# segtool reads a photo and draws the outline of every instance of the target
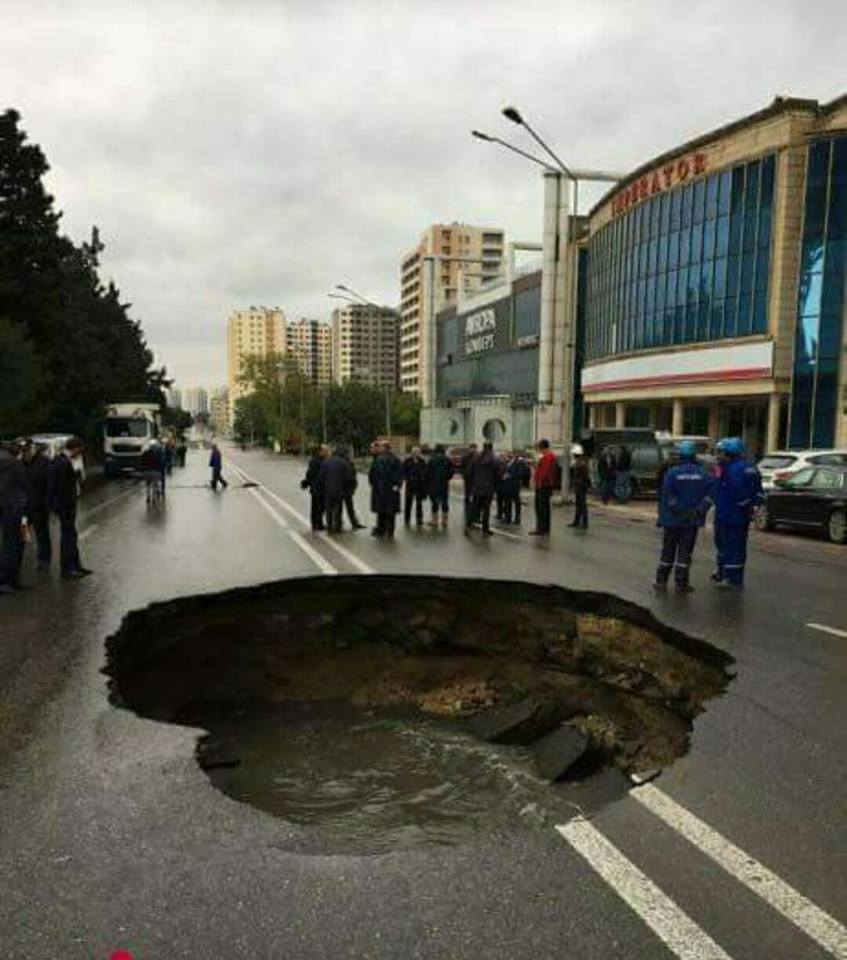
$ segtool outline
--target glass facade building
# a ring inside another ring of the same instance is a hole
[[[847,136],[816,141],[808,147],[803,227],[789,424],[789,446],[796,448],[832,447],[835,442],[836,413],[839,401],[838,386],[844,330],[845,288],[847,281]]]
[[[589,244],[589,273],[585,357],[589,361],[646,349],[719,340],[766,333],[775,179],[775,156],[771,154],[703,177],[647,199],[594,233]]]
[[[617,428],[639,424],[676,435],[741,436],[752,455],[782,449],[847,447],[847,95],[828,102],[779,96],[769,105],[662,154],[625,177],[593,208],[589,216],[585,330],[581,376],[586,428]]]

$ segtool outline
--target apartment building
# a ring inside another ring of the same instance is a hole
[[[278,307],[271,308],[252,306],[248,309],[234,311],[229,317],[227,323],[228,386],[230,422],[234,421],[235,403],[247,391],[238,380],[243,370],[245,357],[253,355],[261,356],[278,355],[284,354],[286,347],[286,322],[284,312]]]
[[[401,263],[400,386],[403,391],[419,393],[425,406],[430,403],[430,372],[429,283],[433,278],[434,313],[457,300],[459,293],[469,294],[498,279],[502,273],[504,252],[504,233],[500,229],[474,226],[456,222],[449,224],[434,224],[427,228],[416,248],[403,256]]]
[[[209,403],[210,417],[210,423],[214,431],[219,435],[229,435],[231,426],[229,415],[229,406],[228,389],[225,387],[218,387],[211,391]]]
[[[351,381],[358,381],[379,386],[397,387],[398,383],[398,357],[399,315],[394,309],[367,304],[351,303],[332,312],[332,373],[334,381],[341,384]]]
[[[195,416],[199,414],[209,414],[208,392],[202,387],[190,387],[182,390],[182,399],[183,409]]]
[[[300,368],[310,380],[318,386],[327,386],[332,380],[332,327],[326,322],[304,318],[298,321],[287,323],[285,335],[287,355],[294,358]]]

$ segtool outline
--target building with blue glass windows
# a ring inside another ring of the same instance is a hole
[[[845,281],[847,274],[847,96],[832,102],[779,98],[767,108],[689,142],[652,160],[621,181],[589,214],[581,378],[586,426],[650,426],[680,435],[741,435],[755,453],[766,449],[847,446],[847,335]]]

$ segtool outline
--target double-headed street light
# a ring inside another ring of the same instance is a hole
[[[501,113],[511,122],[522,127],[552,160],[552,164],[529,153],[498,137],[476,130],[471,133],[476,139],[497,144],[543,167],[545,185],[538,392],[539,409],[544,415],[544,431],[552,430],[554,443],[559,442],[566,455],[572,445],[575,390],[575,343],[578,279],[577,219],[578,213],[578,185],[580,180],[616,182],[624,175],[607,171],[575,169],[567,165],[533,128],[515,106],[506,106]],[[562,183],[563,178],[573,184],[573,221],[571,217],[568,188]],[[568,494],[568,470],[563,472],[563,495]]]

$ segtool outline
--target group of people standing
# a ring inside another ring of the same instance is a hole
[[[761,475],[755,465],[746,459],[743,441],[735,437],[722,439],[717,445],[718,460],[713,471],[697,461],[695,445],[689,441],[681,441],[675,448],[675,460],[665,471],[660,485],[658,525],[664,529],[661,554],[654,582],[656,589],[665,589],[673,571],[676,591],[691,592],[690,568],[697,537],[710,509],[715,508],[714,531],[716,566],[711,578],[719,587],[740,588],[744,582],[749,525],[756,510],[763,502]]]
[[[632,453],[626,445],[607,445],[599,453],[597,460],[597,469],[600,499],[605,506],[612,498],[621,503],[627,503],[632,494]]]
[[[57,515],[60,531],[60,575],[66,579],[79,579],[93,572],[83,565],[80,558],[76,526],[76,513],[81,484],[83,441],[73,436],[55,457],[49,458],[44,447],[27,439],[0,446],[0,594],[26,588],[21,579],[21,568],[27,544],[34,538],[36,545],[38,571],[45,572],[51,567],[53,553],[50,520],[52,514]]]
[[[395,533],[397,516],[402,511],[405,525],[424,525],[427,505],[430,512],[429,526],[447,528],[450,509],[450,481],[457,472],[464,481],[464,527],[466,534],[478,527],[486,537],[491,535],[491,508],[495,503],[497,520],[504,524],[521,525],[521,490],[535,484],[536,524],[530,535],[544,536],[550,533],[550,503],[554,489],[561,484],[561,470],[547,440],[542,440],[538,447],[539,455],[534,468],[526,457],[517,453],[495,454],[492,443],[472,444],[456,467],[440,443],[427,458],[416,445],[402,462],[393,452],[389,443],[381,441],[372,445],[368,477],[371,493],[371,509],[376,519],[371,535],[391,539]],[[357,485],[356,468],[346,447],[331,449],[324,445],[313,450],[301,488],[309,491],[311,498],[311,527],[316,531],[340,532],[345,508],[352,529],[364,529],[355,512],[354,496]],[[587,527],[587,494],[590,484],[587,464],[580,450],[574,466],[577,512],[572,526]]]

